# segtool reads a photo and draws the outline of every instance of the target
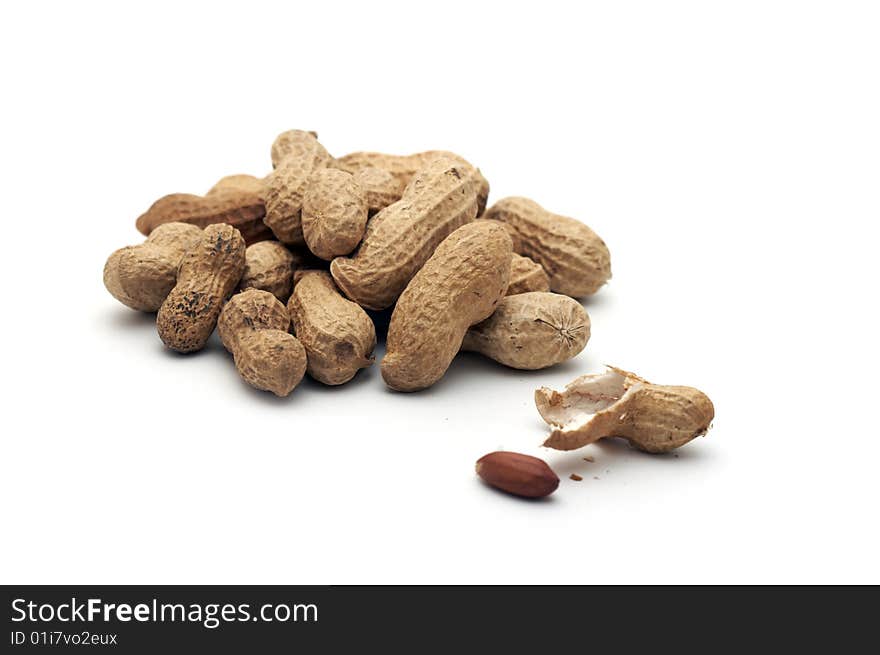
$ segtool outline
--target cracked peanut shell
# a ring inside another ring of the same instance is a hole
[[[434,253],[408,285],[395,306],[389,326],[386,345],[386,354],[381,363],[382,376],[389,387],[401,391],[415,391],[429,387],[442,378],[458,351],[469,327],[489,317],[505,294],[509,282],[512,247],[508,234],[502,227],[487,221],[477,221],[459,228],[438,246]]]
[[[635,448],[652,453],[662,453],[671,451],[706,433],[714,417],[714,407],[710,399],[702,392],[692,387],[655,385],[632,373],[610,366],[604,374],[581,376],[568,384],[561,393],[543,386],[535,392],[536,407],[543,418],[553,429],[543,446],[561,450],[573,450],[607,437],[618,437],[628,440]]]

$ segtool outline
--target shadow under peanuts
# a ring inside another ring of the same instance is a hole
[[[107,325],[114,329],[123,330],[146,330],[147,328],[156,329],[156,320],[157,314],[154,312],[142,312],[124,306],[120,304],[106,312],[108,319],[102,320],[102,324]]]

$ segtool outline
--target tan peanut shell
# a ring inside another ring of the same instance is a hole
[[[245,242],[238,230],[229,225],[222,224],[208,226],[203,232],[200,240],[184,254],[179,267],[176,284],[160,307],[157,317],[157,327],[159,335],[165,345],[173,350],[184,353],[201,350],[213,332],[224,302],[236,287],[242,275],[245,263]]]
[[[247,247],[245,254],[245,268],[239,284],[239,290],[256,289],[271,292],[280,302],[285,303],[289,297],[293,286],[293,277],[295,266],[295,257],[284,245],[276,241],[262,241]]]
[[[661,453],[673,450],[706,433],[714,417],[714,408],[710,399],[702,392],[692,387],[654,385],[634,374],[610,366],[605,374],[582,376],[569,383],[561,393],[544,387],[535,391],[535,400],[539,413],[553,429],[543,446],[561,450],[573,450],[607,437],[619,437],[627,440],[635,447],[646,452]]]
[[[400,199],[406,186],[386,170],[374,167],[365,167],[357,170],[353,175],[355,180],[361,188],[369,211],[371,216]]]
[[[335,160],[333,166],[354,174],[365,168],[379,168],[387,171],[398,180],[401,187],[406,187],[417,173],[432,161],[439,158],[451,158],[466,164],[475,169],[477,177],[478,216],[482,215],[485,209],[489,193],[489,183],[479,170],[474,167],[462,157],[452,152],[436,150],[432,150],[406,155],[392,155],[374,152],[359,152],[351,153]]]
[[[352,379],[359,369],[370,366],[374,360],[372,354],[376,344],[376,334],[372,320],[361,307],[342,296],[328,273],[323,271],[299,271],[295,287],[288,304],[288,311],[296,334],[305,347],[308,357],[308,372],[311,377],[325,384],[332,385],[342,384]]]
[[[263,222],[265,208],[262,198],[257,194],[238,191],[225,191],[206,196],[187,194],[173,194],[162,197],[137,219],[136,226],[141,233],[148,236],[159,225],[171,222],[183,222],[203,228],[213,224],[227,224],[238,229],[248,244],[271,238],[271,232]]]
[[[302,227],[305,241],[310,251],[322,259],[330,260],[335,257],[349,254],[357,247],[364,235],[368,217],[368,209],[362,188],[351,174],[337,169],[326,168],[316,171],[310,179],[304,195],[302,210]]]
[[[577,220],[548,212],[535,202],[526,198],[510,197],[496,202],[483,217],[508,223],[519,235],[519,253],[529,257],[542,266],[548,274],[552,291],[575,297],[581,297],[593,294],[611,278],[610,256],[607,246],[589,227]]]
[[[508,296],[534,291],[550,291],[549,277],[541,265],[527,257],[514,253],[512,257],[511,268],[511,278],[507,293]]]
[[[289,130],[278,135],[274,141],[271,148],[271,160],[274,169],[287,157],[293,155],[299,156],[312,147],[314,141],[318,139],[318,135],[315,131],[293,130]]]
[[[305,373],[307,357],[304,347],[288,330],[290,321],[286,308],[275,296],[268,292],[256,289],[249,289],[233,296],[225,305],[218,319],[218,333],[223,344],[229,352],[233,354],[236,367],[241,377],[249,384],[257,389],[270,391],[278,396],[285,397],[298,385]]]
[[[252,194],[262,197],[264,186],[264,180],[248,174],[235,174],[222,177],[205,195],[210,196],[228,192],[236,192]]]
[[[335,281],[345,295],[363,307],[379,310],[391,306],[403,291],[407,284],[425,263],[440,243],[456,229],[473,220],[476,215],[475,169],[459,160],[439,158],[434,160],[414,177],[405,190],[401,199],[378,213],[369,221],[364,238],[358,250],[350,257],[338,257],[331,262],[331,272]]]
[[[110,255],[104,267],[103,276],[105,287],[118,300],[132,309],[148,312],[156,312],[176,283],[178,266],[185,252],[201,238],[202,230],[196,226],[182,223],[168,223],[157,227],[143,243],[118,249]]]
[[[395,306],[389,326],[386,345],[386,354],[381,363],[381,373],[387,385],[399,391],[413,391],[429,387],[442,378],[460,348],[465,334],[470,326],[489,317],[503,297],[509,282],[512,247],[508,234],[502,227],[487,221],[478,221],[459,228],[438,246],[435,252],[411,281]]]
[[[590,320],[585,310],[578,301],[568,296],[546,292],[529,292],[502,298],[492,316],[468,329],[462,344],[462,350],[478,352],[502,364],[516,369],[533,370],[549,367],[572,358],[582,351],[590,337]]]
[[[278,240],[286,244],[301,245],[305,243],[302,227],[301,213],[304,197],[309,180],[316,171],[325,167],[332,162],[332,158],[326,150],[311,133],[301,133],[300,138],[278,162],[275,169],[267,176],[264,196],[266,213],[264,221]]]

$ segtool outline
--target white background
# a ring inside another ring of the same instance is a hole
[[[3,337],[0,580],[7,583],[528,583],[879,582],[877,513],[880,433],[877,426],[877,257],[880,208],[880,16],[875,2],[538,3],[144,3],[22,3],[0,15],[0,53],[3,63],[2,172]],[[553,211],[582,218],[610,244],[614,279],[587,304],[594,335],[582,355],[557,369],[532,373],[506,370],[475,355],[461,357],[435,389],[410,396],[385,390],[376,366],[345,387],[329,389],[307,380],[286,400],[252,390],[240,381],[226,352],[215,341],[201,354],[183,357],[162,349],[152,318],[121,307],[103,288],[100,271],[112,249],[141,241],[133,220],[159,196],[173,191],[203,192],[225,173],[268,173],[270,144],[277,133],[289,128],[316,129],[332,154],[364,149],[402,153],[434,148],[454,150],[479,165],[493,185],[491,201],[512,194],[531,196]],[[671,456],[647,456],[615,443],[563,454],[539,449],[545,431],[531,400],[537,385],[558,386],[605,363],[631,369],[656,382],[697,386],[712,396],[717,414],[713,431]],[[563,479],[557,494],[542,503],[517,500],[482,486],[472,471],[476,458],[499,447],[544,456]]]

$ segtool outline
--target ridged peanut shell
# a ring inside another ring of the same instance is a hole
[[[392,155],[374,152],[357,152],[351,153],[335,160],[333,166],[354,174],[366,168],[379,168],[387,171],[397,180],[402,188],[406,187],[417,173],[432,161],[439,158],[450,158],[465,163],[476,171],[478,210],[477,216],[482,215],[486,207],[489,191],[489,183],[479,170],[474,167],[462,157],[449,151],[433,150],[406,155]]]
[[[245,268],[239,284],[239,290],[256,289],[263,290],[272,294],[283,303],[287,301],[292,290],[295,265],[295,257],[284,245],[276,241],[263,241],[247,247],[245,254]]]
[[[249,289],[233,296],[225,305],[218,320],[218,332],[223,345],[233,354],[236,367],[241,377],[249,384],[260,390],[268,390],[281,397],[288,395],[301,380],[305,372],[307,359],[305,350],[300,342],[288,332],[290,320],[285,306],[271,293],[255,289]]]
[[[205,228],[199,241],[184,254],[179,267],[176,284],[160,307],[157,317],[157,327],[160,338],[172,350],[184,353],[200,350],[205,344],[215,328],[223,304],[238,284],[244,269],[245,261],[245,242],[238,230],[228,225],[212,225]]]
[[[264,187],[264,180],[248,174],[235,174],[222,177],[206,194],[206,197],[228,192],[236,192],[252,194],[262,198]]]
[[[405,185],[386,170],[374,167],[364,167],[356,171],[353,176],[361,189],[370,214],[372,215],[399,200],[402,196]]]
[[[662,453],[671,451],[706,433],[714,417],[714,407],[709,397],[694,387],[654,385],[633,374],[610,366],[605,374],[582,376],[569,383],[561,393],[544,387],[535,391],[535,400],[539,413],[553,429],[543,446],[561,450],[573,450],[607,437],[618,437],[628,440],[635,448],[652,453]]]
[[[314,142],[318,137],[317,133],[313,131],[295,130],[289,130],[278,135],[271,146],[271,160],[274,169],[285,159],[290,156],[300,156],[312,148]]]
[[[511,278],[507,293],[508,296],[534,291],[550,291],[550,284],[548,275],[541,265],[529,258],[513,252],[511,266]]]
[[[381,363],[382,376],[389,387],[401,391],[413,391],[429,387],[442,378],[458,351],[469,327],[489,317],[503,297],[509,282],[512,247],[509,236],[503,228],[490,222],[478,221],[461,227],[444,240],[409,284],[395,306],[389,326],[386,345],[386,354]]]
[[[322,259],[330,260],[335,257],[349,254],[357,247],[364,235],[368,217],[368,208],[362,188],[351,174],[337,169],[325,168],[315,172],[309,181],[303,200],[302,215],[302,226],[305,242],[311,252]]]
[[[311,377],[327,385],[338,385],[350,381],[360,369],[370,366],[374,360],[372,354],[376,344],[375,328],[371,319],[361,307],[342,296],[328,273],[323,271],[303,271],[297,275],[297,282],[288,304],[288,310],[295,333],[304,346],[308,356],[308,372]]]
[[[258,194],[232,190],[214,193],[208,196],[201,196],[189,194],[172,194],[160,198],[143,214],[136,220],[136,227],[143,235],[150,235],[153,230],[160,225],[171,222],[183,222],[203,228],[213,224],[227,224],[238,229],[247,244],[271,238],[271,232],[263,222],[265,208],[262,198]]]
[[[117,300],[133,309],[146,312],[156,312],[176,283],[178,266],[185,252],[201,238],[202,230],[196,226],[182,223],[168,223],[157,227],[143,243],[118,249],[110,255],[104,267],[103,276],[105,287]]]
[[[346,296],[366,308],[378,310],[391,306],[442,241],[458,228],[475,219],[477,206],[474,182],[475,169],[458,160],[441,158],[434,160],[413,178],[400,200],[376,214],[369,222],[361,245],[351,257],[338,257],[331,262],[331,272],[335,281]]]
[[[309,180],[316,171],[325,167],[332,162],[332,158],[323,146],[309,133],[303,133],[302,141],[297,142],[296,147],[279,161],[276,168],[267,176],[264,196],[266,212],[264,221],[278,240],[286,244],[301,245],[305,243],[302,227],[301,210]]]
[[[506,223],[517,232],[519,253],[530,258],[542,266],[549,276],[552,291],[575,297],[581,297],[593,294],[611,278],[610,256],[607,246],[589,227],[575,219],[551,213],[532,200],[519,197],[510,197],[498,201],[485,213],[484,218],[496,220]]]
[[[583,306],[571,297],[547,292],[528,292],[502,298],[491,317],[468,329],[462,344],[462,350],[478,352],[502,364],[516,369],[531,370],[546,368],[570,359],[582,351],[590,337],[590,320]]]

